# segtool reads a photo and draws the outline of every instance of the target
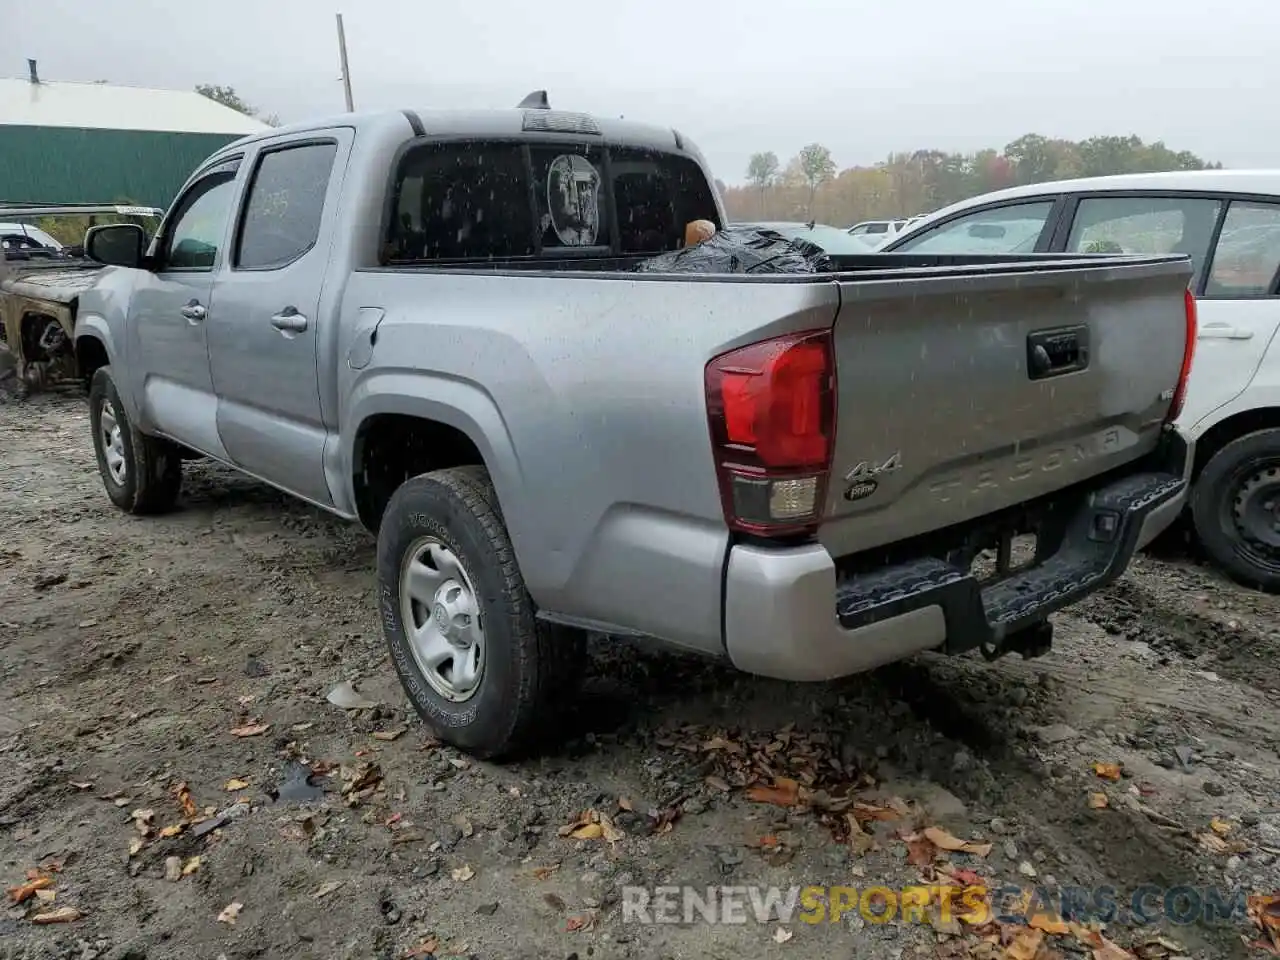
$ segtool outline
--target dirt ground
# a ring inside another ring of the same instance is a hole
[[[926,881],[1113,889],[1122,908],[1142,885],[1153,885],[1152,914],[1172,886],[1267,895],[1280,887],[1280,600],[1239,589],[1191,559],[1143,557],[1115,587],[1058,616],[1055,650],[1039,660],[925,657],[840,684],[790,685],[739,675],[721,666],[597,639],[569,740],[547,755],[506,766],[483,765],[435,744],[408,709],[385,657],[372,595],[373,540],[363,532],[211,464],[190,464],[182,509],[161,519],[130,519],[110,506],[96,474],[83,398],[52,393],[0,404],[0,882],[15,892],[0,912],[0,958],[382,958],[449,955],[502,958],[967,957],[1119,957],[1079,927],[1065,934],[948,922],[934,909],[931,922],[873,922],[852,909],[836,923],[770,920],[724,925],[623,921],[622,888],[676,885],[906,887]],[[1139,956],[1254,957],[1259,933],[1246,919],[1140,926],[1119,916],[1104,936]],[[338,683],[350,680],[375,707],[345,711],[325,700]],[[756,803],[744,787],[794,773],[814,788],[801,794],[784,778]],[[944,852],[952,837],[977,841],[976,852]],[[844,788],[860,787],[852,832]]]

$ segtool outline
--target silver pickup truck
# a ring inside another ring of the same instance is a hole
[[[817,682],[927,651],[1042,654],[1051,642],[1050,613],[1113,579],[1182,506],[1189,450],[1172,428],[1196,342],[1187,258],[937,257],[874,255],[831,258],[828,269],[806,273],[686,273],[650,265],[680,258],[687,223],[726,218],[699,152],[677,131],[532,107],[490,112],[392,112],[275,129],[225,146],[191,177],[152,239],[129,224],[91,229],[86,252],[109,267],[79,301],[74,344],[89,386],[95,449],[106,492],[123,511],[166,511],[178,501],[184,459],[211,457],[377,532],[379,612],[394,665],[414,706],[441,737],[482,757],[529,747],[583,673],[586,632],[656,638],[774,678]]]

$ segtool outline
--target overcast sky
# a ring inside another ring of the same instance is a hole
[[[530,3],[525,0],[361,0],[344,8],[310,0],[222,0],[199,4],[154,0],[0,0],[0,76],[25,76],[27,57],[38,59],[42,77],[174,88],[213,83],[232,86],[252,103],[288,122],[342,110],[334,13],[344,12],[356,108],[510,106],[532,89],[548,88],[552,106],[674,125],[699,144],[719,178],[739,183],[751,152],[771,148],[784,161],[806,142],[827,144],[840,167],[876,162],[891,151],[929,147],[965,151],[1001,146],[1027,131],[1078,139],[1093,134],[1135,134],[1236,167],[1280,165],[1280,128],[1273,122],[1280,83],[1280,4],[1275,0],[883,0],[652,0]]]

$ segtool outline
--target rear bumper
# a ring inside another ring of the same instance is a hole
[[[1050,614],[1120,577],[1135,553],[1174,521],[1187,499],[1190,450],[1176,435],[1155,469],[1103,481],[1096,487],[1073,491],[1053,507],[1065,515],[1047,544],[1044,535],[1035,565],[991,585],[981,585],[969,571],[931,555],[850,575],[820,544],[778,549],[748,545],[733,546],[726,570],[724,636],[729,660],[744,671],[785,680],[820,681],[857,673],[934,648],[959,653],[979,646],[998,647],[1005,637],[1041,623]]]

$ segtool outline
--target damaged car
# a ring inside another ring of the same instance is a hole
[[[73,333],[80,294],[95,283],[104,266],[84,255],[82,239],[86,230],[101,223],[132,223],[152,233],[164,212],[157,208],[113,204],[109,205],[78,205],[0,206],[0,380],[16,377],[18,392],[37,391],[57,382],[80,381],[81,367],[74,348]],[[76,241],[68,245],[54,235]]]

